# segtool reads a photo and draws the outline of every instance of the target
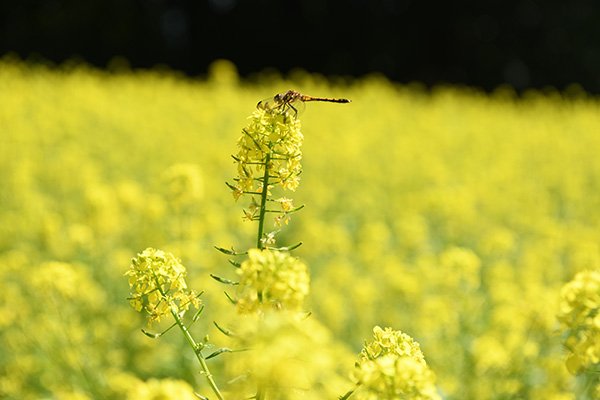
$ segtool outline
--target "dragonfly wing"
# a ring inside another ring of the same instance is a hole
[[[268,110],[272,110],[276,105],[276,103],[273,98],[269,98],[261,100],[257,104],[257,108]]]
[[[288,111],[296,115],[300,114],[304,111],[305,107],[304,102],[299,100],[291,102],[287,102],[277,101],[272,97],[259,101],[257,104],[257,108],[263,109],[269,111],[275,111],[284,112]]]
[[[295,115],[299,115],[303,113],[306,107],[305,102],[298,100],[287,104],[287,107],[292,110],[292,111]]]

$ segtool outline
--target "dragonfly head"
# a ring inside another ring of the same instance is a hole
[[[283,93],[279,93],[274,96],[273,99],[275,103],[280,104],[284,102],[287,94],[287,92]]]

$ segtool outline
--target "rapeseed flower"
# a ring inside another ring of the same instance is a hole
[[[298,187],[301,168],[300,161],[302,157],[301,146],[303,141],[300,120],[292,117],[286,113],[281,113],[262,108],[257,108],[250,117],[250,122],[247,127],[242,130],[243,134],[238,141],[239,150],[235,157],[238,167],[238,176],[237,187],[244,191],[262,191],[260,181],[254,178],[256,173],[262,174],[266,165],[269,171],[270,181],[273,185],[279,185],[285,189],[294,190]]]
[[[377,326],[373,328],[374,337],[372,341],[365,344],[356,363],[352,376],[358,388],[353,397],[364,399],[396,399],[435,400],[440,399],[434,384],[434,375],[426,363],[418,343],[405,333]]]
[[[187,284],[185,280],[186,270],[179,260],[173,254],[152,248],[148,248],[133,258],[129,269],[125,274],[129,279],[129,283],[131,290],[130,305],[138,312],[145,311],[149,314],[148,324],[159,322],[165,316],[173,312],[178,314],[189,309],[190,304],[199,309],[200,301],[197,294],[192,290],[187,290]]]
[[[577,274],[574,279],[565,285],[561,291],[561,300],[558,318],[562,325],[566,330],[565,344],[570,353],[566,363],[568,369],[573,375],[600,363],[600,270],[585,270]]]
[[[191,400],[198,399],[190,385],[184,381],[172,379],[151,379],[145,382],[138,382],[135,386],[131,388],[127,394],[127,399],[144,400]]]
[[[236,331],[237,342],[236,347],[247,350],[231,355],[226,364],[226,370],[232,378],[231,392],[233,399],[249,398],[259,390],[265,398],[286,400],[315,399],[333,399],[347,387],[348,383],[343,375],[342,362],[351,357],[342,347],[336,344],[334,338],[329,331],[314,318],[293,312],[277,312],[272,310],[260,315],[242,315],[237,321]]]
[[[248,253],[248,259],[243,262],[237,272],[240,278],[240,290],[237,305],[238,311],[242,313],[254,313],[260,310],[272,309],[281,310],[300,311],[308,294],[310,281],[307,266],[302,262],[288,253],[266,249],[250,249]]]
[[[261,196],[260,209],[261,213],[257,213],[256,206],[244,211],[244,219],[255,220],[263,218],[266,211],[266,201],[280,206],[278,210],[268,210],[277,214],[275,221],[276,225],[288,224],[289,218],[288,213],[293,211],[292,200],[284,197],[278,198],[273,198],[272,189],[278,187],[284,190],[296,191],[300,182],[303,136],[301,132],[300,120],[296,118],[288,108],[272,109],[258,107],[250,117],[250,123],[242,130],[243,134],[238,141],[238,153],[233,157],[237,164],[237,176],[233,185],[229,185],[236,200],[244,194],[253,196],[252,205],[257,205],[254,196]]]

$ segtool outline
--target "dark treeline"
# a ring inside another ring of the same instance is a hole
[[[322,74],[359,76],[372,72],[380,72],[399,82],[420,81],[428,85],[445,82],[476,86],[490,90],[505,82],[519,89],[552,86],[561,90],[571,83],[578,83],[589,92],[600,93],[600,2],[593,0],[495,0],[489,1],[347,0],[134,0],[6,0],[0,3],[0,53],[15,53],[25,58],[44,59],[59,63],[76,57],[103,68],[115,56],[125,57],[133,67],[148,67],[163,64],[192,75],[203,74],[211,62],[220,58],[232,59],[243,76],[271,67],[284,72],[297,67]]]

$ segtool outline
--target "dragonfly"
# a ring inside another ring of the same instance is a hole
[[[337,103],[350,103],[350,99],[340,98],[317,97],[306,95],[294,90],[289,90],[285,92],[277,94],[271,98],[266,99],[259,102],[256,107],[270,111],[277,111],[284,112],[291,110],[295,118],[304,108],[304,103],[314,101]]]

